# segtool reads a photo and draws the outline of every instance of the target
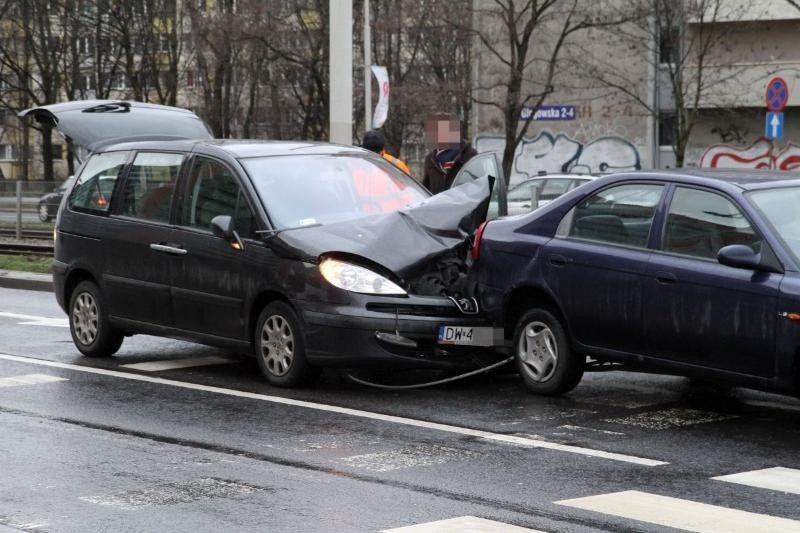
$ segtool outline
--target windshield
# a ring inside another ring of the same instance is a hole
[[[778,237],[794,256],[796,260],[800,261],[800,211],[797,207],[800,203],[800,187],[790,187],[753,191],[746,194],[764,216],[776,232]]]
[[[253,182],[275,228],[280,229],[331,223],[354,219],[374,214],[390,212],[421,201],[428,197],[428,193],[413,179],[383,160],[368,159],[356,154],[342,155],[324,155],[280,156],[247,159],[241,160]]]

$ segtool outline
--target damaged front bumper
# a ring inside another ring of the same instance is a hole
[[[464,310],[449,297],[412,296],[399,298],[354,294],[347,306],[306,301],[293,303],[301,310],[306,330],[307,355],[310,363],[321,366],[360,367],[423,368],[472,368],[491,363],[499,358],[493,347],[498,342],[502,343],[502,330],[494,330],[473,308]],[[468,331],[473,332],[472,339],[464,339],[462,334]]]

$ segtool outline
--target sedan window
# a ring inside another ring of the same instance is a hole
[[[688,188],[678,187],[675,192],[669,208],[663,242],[663,251],[711,259],[715,259],[720,248],[733,244],[742,244],[755,247],[759,240],[755,232],[741,211],[727,198],[711,192]]]
[[[590,197],[579,204],[564,218],[569,225],[568,235],[576,238],[646,248],[654,215],[663,191],[663,185],[647,184],[631,184],[608,188]]]

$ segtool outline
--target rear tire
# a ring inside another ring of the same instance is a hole
[[[539,308],[528,311],[521,317],[516,326],[513,346],[516,366],[528,390],[536,394],[545,395],[558,395],[572,390],[581,380],[585,365],[585,357],[573,353],[566,331],[557,315],[551,309]]]
[[[102,293],[97,285],[91,281],[82,281],[76,286],[71,295],[69,307],[69,318],[70,330],[74,344],[82,354],[88,357],[110,357],[118,351],[124,339],[124,334],[112,327],[109,321],[108,313]]]
[[[301,323],[292,307],[283,301],[274,301],[265,306],[258,319],[253,341],[255,353],[261,372],[270,384],[279,387],[298,387],[312,383],[318,377],[320,370],[308,363],[306,356],[305,333]]]

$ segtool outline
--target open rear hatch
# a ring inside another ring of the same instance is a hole
[[[73,149],[82,149],[90,153],[96,151],[105,146],[119,142],[147,140],[211,139],[212,135],[206,125],[199,117],[189,110],[173,107],[141,102],[104,100],[80,100],[26,109],[17,115],[22,118],[31,117],[39,123],[49,124],[55,128],[73,145]]]

